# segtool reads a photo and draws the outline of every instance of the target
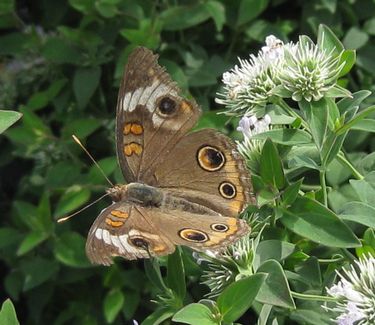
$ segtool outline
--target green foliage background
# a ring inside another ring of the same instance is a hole
[[[160,61],[184,90],[194,96],[204,111],[199,127],[215,127],[235,138],[235,119],[226,125],[227,118],[214,114],[220,108],[213,100],[219,88],[222,73],[237,63],[237,57],[247,58],[249,53],[259,51],[267,35],[273,34],[285,41],[297,40],[299,34],[306,34],[315,39],[319,23],[323,23],[330,27],[343,42],[347,49],[357,49],[357,64],[345,82],[352,92],[362,89],[374,90],[375,66],[375,0],[312,0],[308,1],[266,0],[137,1],[125,0],[16,1],[2,0],[0,5],[0,108],[23,112],[23,118],[0,137],[0,270],[2,286],[1,302],[10,297],[14,303],[21,324],[123,324],[133,319],[142,320],[157,308],[150,301],[158,292],[157,286],[146,277],[143,262],[119,261],[110,268],[90,266],[84,254],[85,237],[93,220],[109,202],[101,202],[83,212],[69,223],[55,224],[56,218],[70,213],[101,195],[107,186],[104,179],[70,137],[74,133],[83,141],[111,179],[119,183],[124,182],[115,158],[114,130],[115,108],[119,83],[127,56],[136,45],[143,45],[160,53]],[[344,146],[352,159],[362,163],[363,168],[374,168],[373,155],[361,161],[365,154],[374,151],[374,137],[364,132],[352,131]],[[184,254],[189,302],[198,301],[208,289],[198,282],[201,270]],[[334,210],[352,194],[345,183],[350,175],[343,173],[334,173],[327,179],[331,187],[330,204]],[[249,310],[239,321],[245,324],[255,321],[257,315]],[[375,98],[372,94],[366,101],[373,105]],[[294,319],[305,324],[309,319]]]

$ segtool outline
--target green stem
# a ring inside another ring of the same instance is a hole
[[[364,179],[364,176],[348,161],[343,152],[339,152],[339,153],[337,156],[338,161],[343,165],[350,169],[353,175],[356,179],[360,180]]]
[[[328,204],[327,195],[326,176],[326,172],[325,170],[321,170],[319,176],[320,174],[320,183],[322,191],[323,197],[323,203],[327,208]]]
[[[293,110],[283,99],[279,99],[277,102],[279,105],[284,111],[286,113],[290,116],[293,117],[300,119],[301,121],[302,126],[306,129],[309,129],[307,123],[302,119],[300,115]]]
[[[291,291],[291,293],[292,297],[303,300],[320,301],[337,301],[337,299],[332,297],[324,296],[317,295],[303,294],[297,292]]]
[[[327,264],[339,262],[346,260],[346,258],[342,256],[340,256],[340,257],[328,259],[318,259],[318,262],[323,264]]]

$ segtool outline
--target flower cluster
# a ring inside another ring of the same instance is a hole
[[[343,66],[339,64],[340,55],[336,55],[333,50],[328,53],[306,38],[301,38],[297,44],[290,43],[286,44],[271,34],[266,39],[266,44],[256,56],[252,54],[248,60],[239,59],[239,64],[229,71],[224,73],[222,80],[224,84],[223,91],[217,94],[216,102],[225,105],[227,109],[225,113],[229,115],[258,116],[263,116],[266,105],[275,101],[274,97],[287,97],[297,101],[305,100],[310,101],[317,101],[333,88],[337,87],[336,81]],[[343,92],[332,92],[333,97],[348,95]]]
[[[326,291],[332,297],[336,298],[337,301],[333,307],[324,306],[325,309],[333,311],[334,313],[338,315],[335,320],[337,324],[344,325],[358,324],[359,325],[369,325],[375,323],[375,257],[367,256],[355,262],[355,266],[352,265],[349,270],[344,270],[342,274],[338,273],[341,280]]]
[[[231,283],[243,277],[253,274],[252,267],[255,249],[254,240],[247,236],[243,237],[234,244],[228,247],[222,252],[215,254],[209,251],[205,253],[193,253],[193,255],[196,259],[198,264],[205,263],[204,267],[205,269],[202,276],[202,283],[207,285],[210,289],[208,297],[216,297]]]

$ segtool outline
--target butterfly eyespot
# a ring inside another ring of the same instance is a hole
[[[223,224],[212,224],[211,227],[212,230],[219,232],[225,232],[230,228],[227,225]]]
[[[219,191],[221,195],[225,198],[230,199],[234,198],[236,195],[236,188],[232,183],[228,182],[222,182],[219,186]]]
[[[225,157],[223,153],[221,151],[214,147],[210,146],[203,146],[198,150],[197,157],[198,163],[201,168],[207,171],[215,171],[219,170],[224,166],[225,162]]]
[[[147,248],[148,246],[148,242],[142,238],[138,237],[134,237],[134,238],[129,239],[130,243],[134,246],[141,248]]]
[[[158,104],[158,111],[163,115],[167,116],[171,115],[175,113],[177,109],[176,101],[169,97],[162,97]]]
[[[191,242],[204,242],[208,240],[208,238],[207,234],[201,231],[194,229],[183,229],[179,231],[179,236],[184,239]]]

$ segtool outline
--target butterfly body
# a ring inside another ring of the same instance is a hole
[[[119,164],[128,184],[115,186],[107,190],[115,203],[102,211],[90,229],[86,246],[87,255],[92,262],[100,264],[111,264],[113,256],[121,256],[127,259],[145,258],[169,254],[174,251],[176,245],[185,245],[197,250],[219,251],[250,231],[246,222],[236,217],[250,203],[254,203],[254,197],[251,191],[250,178],[243,160],[238,153],[235,145],[229,138],[213,129],[206,129],[188,133],[200,116],[200,110],[194,101],[189,101],[180,96],[179,89],[162,67],[157,64],[157,56],[145,48],[137,48],[129,57],[120,88],[117,107],[116,140]]]

